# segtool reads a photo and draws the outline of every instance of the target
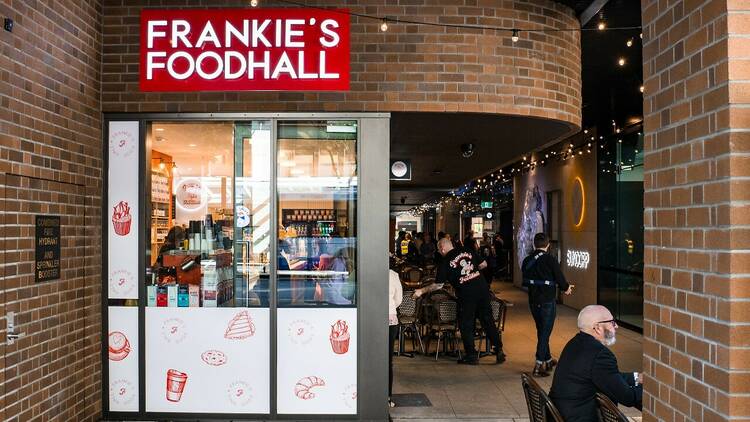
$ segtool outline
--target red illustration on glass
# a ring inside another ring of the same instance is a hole
[[[346,321],[342,320],[338,320],[336,323],[331,326],[330,342],[334,353],[339,354],[343,354],[347,353],[349,349],[350,335],[348,331],[348,327]]]
[[[174,369],[170,369],[167,371],[166,386],[166,397],[168,401],[175,402],[179,402],[182,396],[186,383],[188,376],[186,373],[181,372]]]
[[[112,223],[113,221],[114,230],[117,235],[124,236],[128,235],[130,231],[132,219],[130,212],[130,208],[127,202],[121,201],[113,208]]]
[[[213,366],[220,366],[226,364],[227,360],[227,356],[224,352],[217,350],[208,350],[201,354],[202,360],[207,364]]]
[[[255,334],[255,327],[249,314],[248,311],[242,311],[235,316],[229,323],[225,332],[224,337],[233,340],[240,340],[248,338]]]
[[[113,361],[121,361],[127,357],[131,350],[130,344],[126,336],[122,332],[114,331],[109,333],[108,339],[109,339],[108,351],[109,359]]]
[[[315,393],[310,390],[315,387],[325,386],[325,381],[319,377],[313,376],[309,376],[299,380],[295,385],[294,390],[295,395],[299,398],[304,400],[308,400],[312,399],[316,397]]]

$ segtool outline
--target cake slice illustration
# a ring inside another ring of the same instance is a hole
[[[347,323],[343,320],[339,320],[334,324],[333,324],[331,329],[330,340],[332,348],[334,353],[339,354],[343,354],[347,353],[349,348],[350,336]]]
[[[132,219],[130,212],[130,208],[127,202],[121,201],[113,208],[112,223],[113,221],[114,230],[117,235],[124,236],[128,235],[130,231]]]
[[[236,315],[229,323],[226,329],[224,336],[225,338],[233,340],[240,340],[248,338],[255,334],[255,327],[248,311],[242,311]]]
[[[109,339],[108,351],[109,359],[113,361],[121,361],[127,357],[131,351],[131,347],[129,341],[125,335],[121,332],[117,331],[109,332],[108,340]]]
[[[313,376],[309,376],[299,380],[295,385],[294,390],[295,395],[299,398],[304,400],[308,400],[313,399],[316,395],[311,389],[315,387],[325,386],[325,381],[319,377]]]

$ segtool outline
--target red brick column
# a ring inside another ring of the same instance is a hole
[[[750,27],[750,2],[737,0],[676,1],[642,0],[645,93],[644,104],[646,142],[645,215],[644,371],[647,375],[644,403],[644,420],[677,420],[716,421],[750,418],[750,247],[750,123],[750,82]]]

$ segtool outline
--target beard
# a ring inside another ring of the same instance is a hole
[[[605,329],[604,334],[604,339],[603,343],[607,346],[611,346],[615,344],[616,342],[616,334],[614,330]]]

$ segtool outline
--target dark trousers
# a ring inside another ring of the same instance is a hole
[[[477,353],[474,343],[475,320],[479,319],[481,325],[491,343],[497,351],[502,350],[502,342],[498,330],[493,321],[492,312],[490,301],[490,292],[486,283],[480,280],[476,280],[467,285],[461,287],[458,300],[460,308],[459,313],[459,327],[465,351],[467,355],[476,355]]]
[[[388,343],[389,347],[388,349],[389,363],[389,388],[388,392],[389,398],[392,396],[393,376],[393,350],[395,341],[398,336],[399,329],[399,325],[389,325],[389,339]]]
[[[549,341],[553,328],[556,315],[556,302],[538,304],[530,303],[531,312],[535,322],[537,335],[536,361],[541,362],[545,362],[551,359]]]

